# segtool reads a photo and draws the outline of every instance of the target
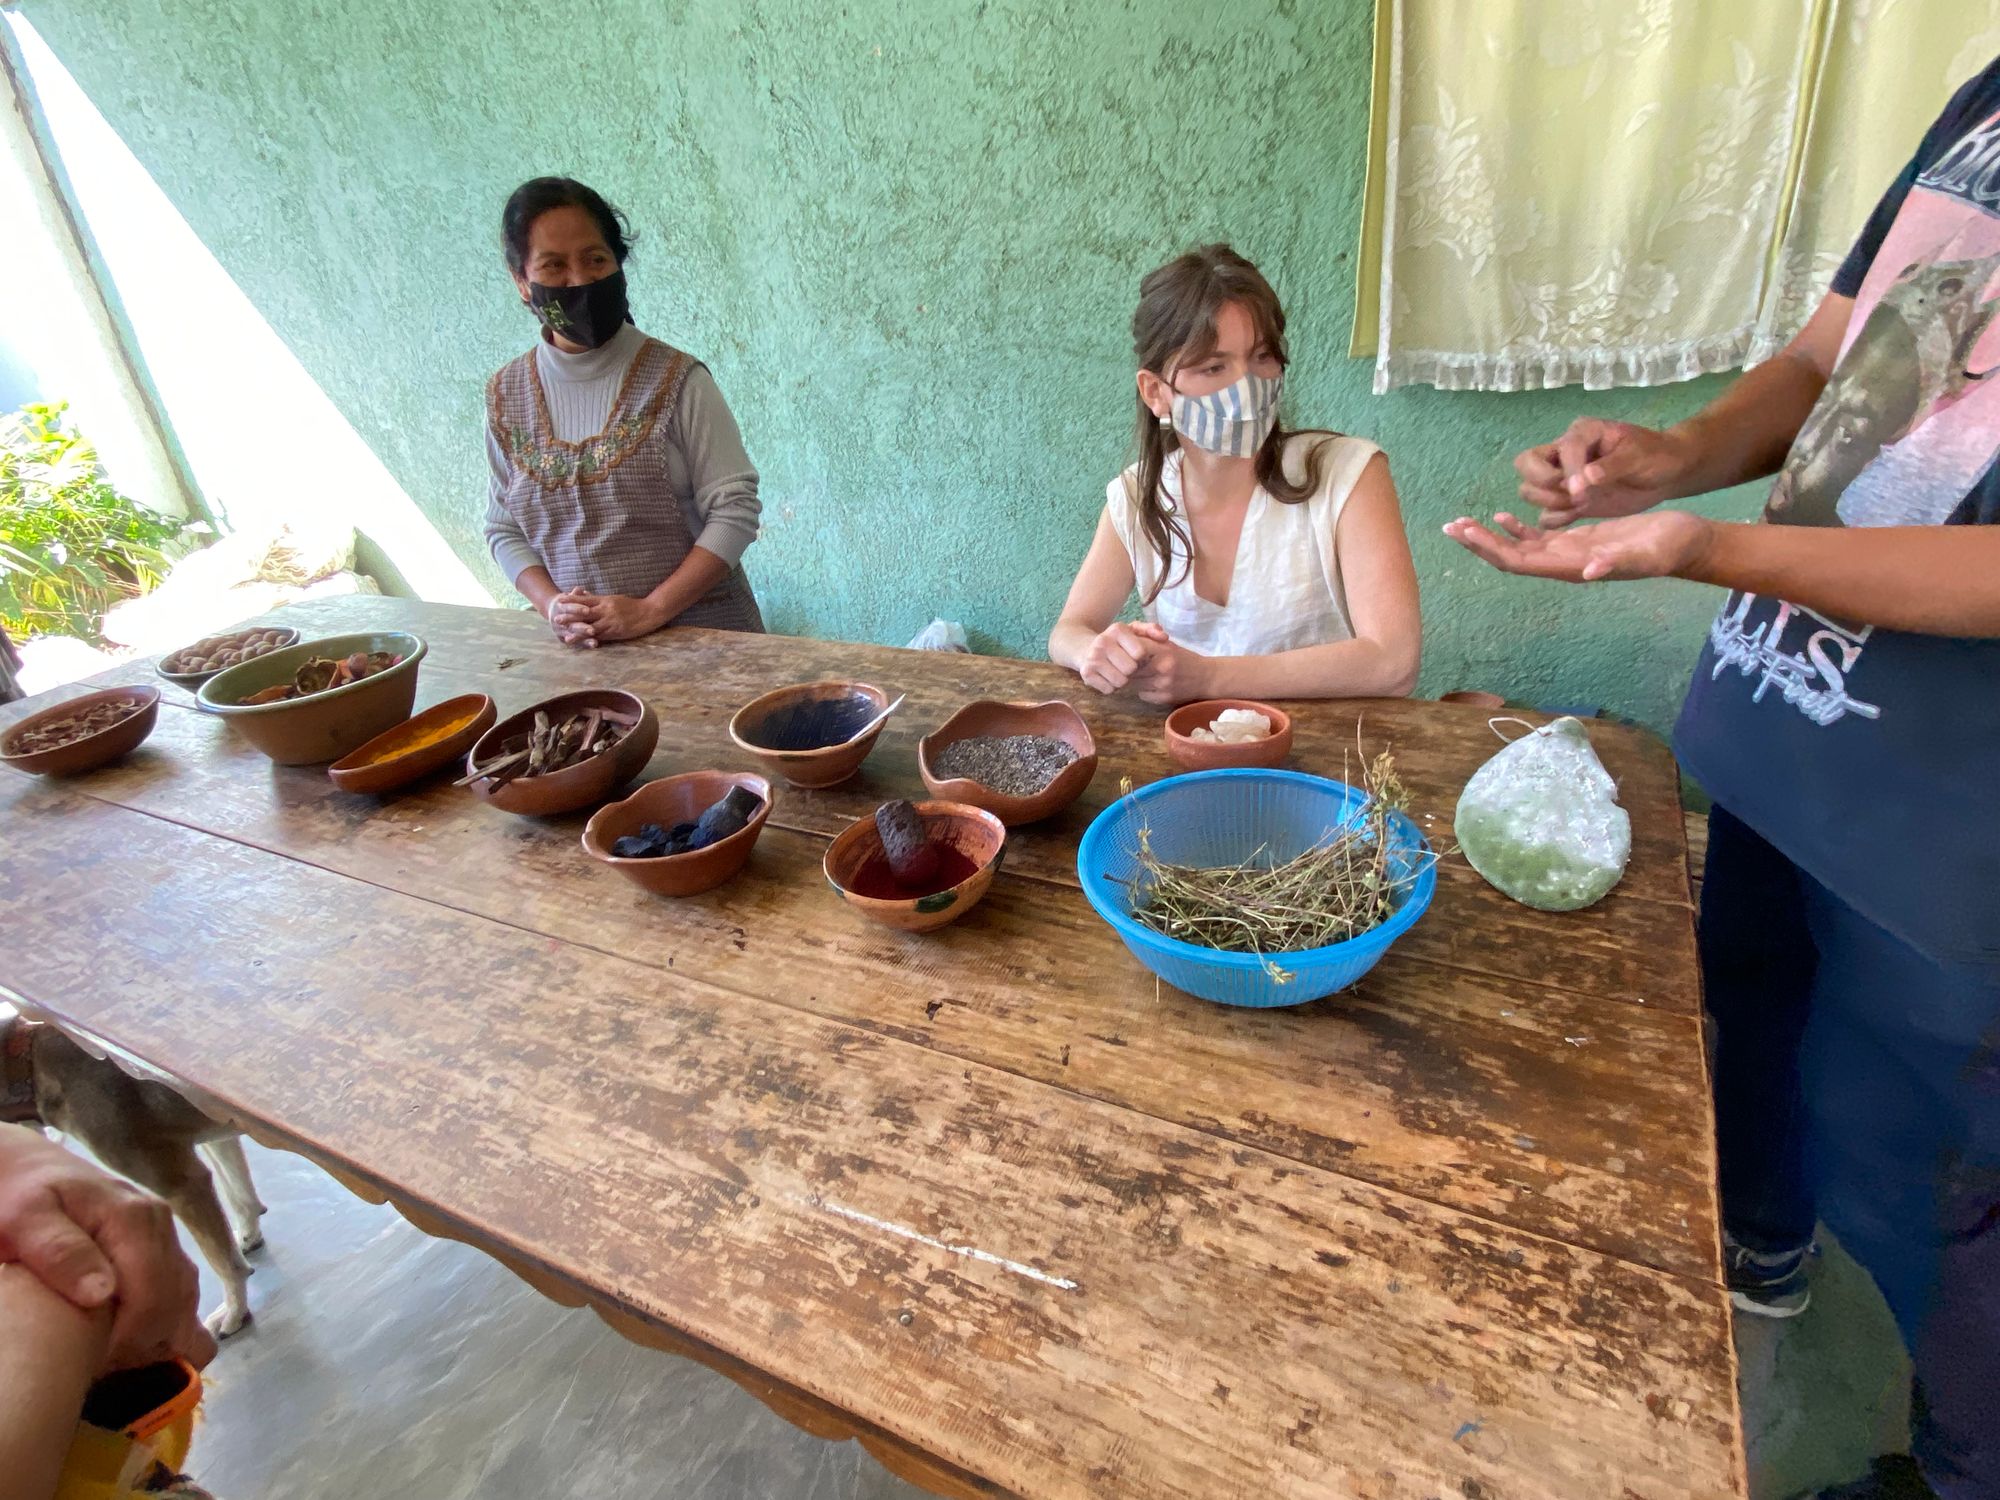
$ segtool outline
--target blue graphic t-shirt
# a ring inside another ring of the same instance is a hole
[[[1713,797],[1861,913],[1935,959],[2000,964],[2000,640],[1953,639],[1878,629],[1864,621],[1832,619],[1778,599],[1733,593],[1712,627],[1675,733],[1676,753]],[[1956,95],[1872,216],[1833,284],[1856,303],[1834,374],[1796,439],[1764,513],[1767,524],[1861,527],[2000,524],[2000,59]]]

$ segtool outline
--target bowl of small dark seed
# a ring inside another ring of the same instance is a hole
[[[1040,821],[1062,811],[1081,795],[1096,773],[1097,753],[1094,739],[1079,712],[1067,701],[1057,700],[1036,704],[978,701],[967,705],[920,742],[918,756],[921,776],[934,799],[968,804],[992,813],[1009,827]]]
[[[95,769],[132,751],[150,734],[157,720],[160,690],[150,686],[116,687],[75,698],[32,715],[0,735],[0,762],[32,774],[67,775]]]

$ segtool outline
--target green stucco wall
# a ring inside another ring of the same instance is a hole
[[[358,0],[309,8],[253,0],[29,0],[21,7],[213,251],[451,543],[499,587],[480,541],[482,380],[532,339],[496,256],[495,227],[503,196],[526,175],[563,171],[593,183],[629,211],[642,236],[630,272],[639,323],[709,362],[763,471],[767,529],[748,562],[773,629],[902,643],[936,613],[967,622],[980,648],[1037,655],[1130,437],[1129,317],[1141,273],[1191,243],[1224,237],[1261,264],[1286,302],[1294,335],[1289,420],[1366,434],[1389,450],[1416,548],[1428,623],[1424,691],[1483,686],[1544,703],[1597,703],[1663,726],[1671,717],[1714,597],[1680,583],[1569,589],[1489,575],[1437,535],[1442,520],[1512,501],[1511,454],[1584,410],[1649,422],[1685,411],[1709,392],[1703,383],[1648,392],[1370,395],[1366,364],[1345,358],[1366,124],[1372,6],[1363,0],[591,0],[558,8],[430,0]]]

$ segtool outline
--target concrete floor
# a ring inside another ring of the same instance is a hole
[[[1803,1316],[1782,1322],[1739,1316],[1736,1337],[1753,1500],[1787,1500],[1799,1492],[1859,1477],[1876,1455],[1907,1450],[1910,1369],[1889,1309],[1867,1274],[1828,1237],[1824,1255],[1813,1270],[1813,1303]]]
[[[475,1250],[426,1237],[389,1210],[365,1205],[301,1159],[250,1147],[253,1171],[271,1211],[251,1288],[254,1323],[226,1344],[215,1365],[191,1467],[224,1500],[340,1500],[390,1494],[433,1500],[545,1500],[551,1496],[590,1496],[595,1500],[909,1500],[921,1493],[886,1474],[853,1443],[830,1444],[798,1431],[719,1374],[624,1342],[588,1313],[555,1307]],[[1833,1247],[1817,1268],[1815,1304],[1807,1316],[1782,1324],[1745,1320],[1738,1327],[1754,1500],[1784,1500],[1799,1489],[1855,1476],[1875,1453],[1900,1448],[1907,1419],[1907,1371],[1887,1311],[1863,1272]],[[219,1289],[204,1275],[205,1308],[219,1303]]]
[[[367,1205],[303,1159],[248,1146],[251,1169],[266,1205],[266,1247],[252,1257],[251,1324],[227,1341],[208,1372],[209,1387],[189,1469],[222,1500],[349,1500],[372,1495],[422,1500],[659,1500],[915,1500],[923,1493],[889,1476],[853,1442],[829,1443],[802,1433],[723,1377],[697,1364],[630,1344],[586,1311],[558,1307],[476,1250],[423,1235],[388,1208]],[[203,1309],[220,1305],[220,1286],[203,1266]]]

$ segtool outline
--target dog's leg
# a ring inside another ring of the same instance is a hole
[[[239,1135],[229,1135],[207,1143],[201,1148],[219,1177],[225,1206],[234,1229],[238,1245],[246,1254],[260,1249],[265,1243],[260,1221],[267,1209],[257,1195]]]
[[[216,1190],[215,1180],[192,1146],[168,1147],[155,1141],[147,1151],[112,1146],[111,1142],[99,1142],[94,1148],[102,1162],[163,1198],[194,1240],[201,1254],[224,1284],[225,1304],[205,1317],[204,1324],[220,1339],[237,1332],[249,1318],[247,1279],[252,1269],[238,1248]]]
[[[220,1339],[237,1332],[249,1318],[246,1281],[252,1270],[239,1248],[208,1171],[196,1164],[195,1172],[162,1193],[178,1218],[185,1224],[201,1253],[224,1283],[225,1305],[205,1316],[205,1325]]]

